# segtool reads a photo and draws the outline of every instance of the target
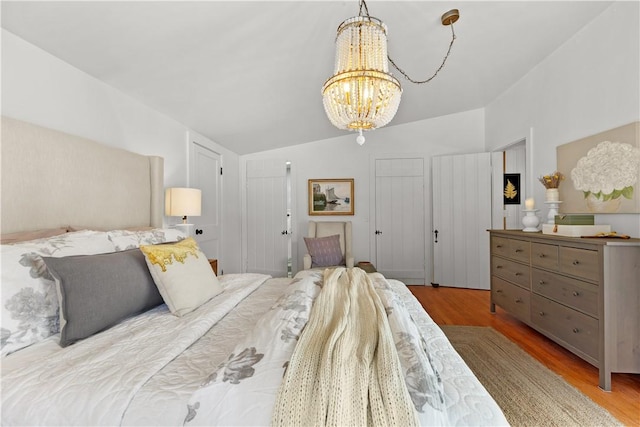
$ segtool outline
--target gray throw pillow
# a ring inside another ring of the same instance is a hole
[[[148,310],[164,302],[151,276],[143,254],[138,248],[121,252],[95,255],[72,256],[60,258],[42,257],[56,282],[60,298],[60,325],[61,335],[60,344],[64,347],[113,326],[125,318]]]
[[[339,240],[340,236],[338,234],[329,236],[317,238],[313,238],[305,237],[304,240],[312,260],[312,267],[323,267],[344,265],[344,257],[342,253]]]

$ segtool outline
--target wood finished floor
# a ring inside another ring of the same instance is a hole
[[[491,314],[489,309],[490,299],[490,291],[453,288],[424,286],[408,286],[411,291],[438,325],[490,326],[517,344],[531,355],[563,378],[609,412],[627,426],[640,426],[640,374],[612,374],[612,392],[605,392],[598,387],[598,369],[571,353],[511,316],[498,306],[495,314]]]

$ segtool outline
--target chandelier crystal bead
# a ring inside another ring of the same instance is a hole
[[[325,82],[322,88],[323,103],[326,114],[333,125],[340,129],[358,131],[359,135],[357,141],[361,146],[364,142],[363,130],[370,130],[385,126],[393,119],[399,106],[402,92],[401,84],[389,71],[389,62],[410,82],[418,84],[429,83],[443,68],[449,56],[456,37],[453,26],[460,16],[458,9],[452,9],[441,16],[442,25],[451,26],[452,38],[442,63],[432,76],[424,80],[414,80],[392,60],[387,51],[387,26],[380,20],[370,16],[365,0],[359,0],[360,12],[358,16],[350,18],[342,22],[337,30],[334,75]]]
[[[399,105],[402,91],[399,81],[388,72],[386,25],[378,19],[368,16],[358,16],[345,20],[338,28],[336,42],[336,51],[334,75],[326,81],[322,89],[324,107],[328,117],[333,125],[340,129],[349,130],[369,130],[384,126],[395,116]]]

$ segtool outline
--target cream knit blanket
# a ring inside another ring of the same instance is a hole
[[[309,320],[301,335],[293,353],[277,396],[272,421],[273,426],[365,426],[407,426],[418,425],[418,419],[404,380],[385,310],[367,274],[359,268],[336,268],[325,270],[323,288],[312,308]]]

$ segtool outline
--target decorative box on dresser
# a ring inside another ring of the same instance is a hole
[[[640,373],[640,239],[578,238],[510,230],[489,230],[491,253],[491,312],[495,312],[496,304],[520,320],[590,363],[599,368],[599,385],[603,390],[611,391],[611,372]]]

